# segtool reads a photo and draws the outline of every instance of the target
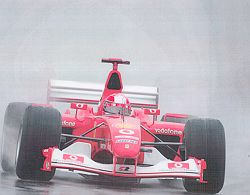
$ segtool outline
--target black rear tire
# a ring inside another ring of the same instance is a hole
[[[225,135],[223,126],[219,120],[211,119],[192,119],[186,122],[184,132],[184,140],[186,147],[186,159],[191,156],[200,159],[205,159],[207,164],[207,168],[204,172],[204,180],[208,182],[202,184],[192,179],[184,179],[184,185],[185,189],[189,192],[212,193],[218,193],[222,188],[224,184],[225,166]]]
[[[8,105],[5,112],[3,130],[2,134],[1,151],[1,164],[3,171],[13,173],[15,173],[16,167],[16,151],[18,142],[17,142],[23,118],[26,109],[29,105],[28,103],[18,102],[13,102]]]
[[[42,150],[49,147],[59,146],[62,126],[61,125],[61,115],[56,109],[48,107],[33,106],[29,106],[26,110],[24,115],[23,122],[20,139],[19,138],[20,145],[18,153],[16,171],[17,176],[22,179],[33,180],[45,181],[49,181],[54,176],[55,170],[49,172],[40,170],[43,167],[44,157],[42,154]]]

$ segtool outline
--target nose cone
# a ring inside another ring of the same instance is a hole
[[[132,117],[127,116],[126,118],[125,116],[123,121],[121,118],[110,118],[106,121],[109,125],[111,135],[112,143],[112,150],[115,156],[122,158],[135,158],[139,155],[140,151],[141,143],[141,135],[140,120]]]
[[[113,144],[113,150],[115,155],[120,157],[123,158],[135,158],[139,155],[141,142],[140,136],[136,135],[127,135],[121,134],[116,136],[115,136]],[[134,132],[133,130],[125,129],[120,129],[121,132]]]

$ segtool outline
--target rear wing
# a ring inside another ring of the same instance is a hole
[[[47,99],[47,103],[57,106],[59,105],[57,104],[76,102],[95,105],[99,104],[103,89],[104,89],[104,84],[100,84],[83,82],[72,81],[58,80],[49,80],[48,86]],[[157,87],[139,86],[124,86],[122,91],[129,99],[131,103],[131,107],[138,108],[144,107],[142,108],[158,109],[159,97],[159,90]]]

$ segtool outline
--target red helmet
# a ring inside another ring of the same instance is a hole
[[[121,93],[116,93],[107,97],[105,101],[104,102],[104,111],[108,113],[117,114],[119,114],[130,115],[132,110],[131,109],[130,103],[127,97],[125,96]]]

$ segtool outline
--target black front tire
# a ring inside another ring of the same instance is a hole
[[[23,121],[23,117],[26,109],[29,105],[28,103],[18,102],[13,102],[8,105],[5,112],[3,130],[2,134],[1,151],[1,164],[3,171],[13,173],[15,173],[16,167],[16,151],[18,143],[18,139],[21,127]]]
[[[29,106],[26,110],[24,115],[20,138],[19,140],[20,144],[17,161],[16,172],[17,176],[22,179],[29,180],[49,181],[54,176],[55,170],[49,172],[41,170],[45,158],[42,154],[42,150],[50,147],[59,146],[62,126],[61,125],[61,115],[56,109],[48,107],[34,106]]]
[[[225,135],[223,126],[219,120],[211,119],[191,119],[186,123],[184,131],[184,140],[186,147],[186,159],[191,156],[200,159],[205,159],[207,164],[207,168],[204,172],[204,180],[208,182],[202,184],[192,179],[184,179],[184,185],[185,189],[189,192],[208,193],[218,193],[222,188],[224,184],[225,166]]]

